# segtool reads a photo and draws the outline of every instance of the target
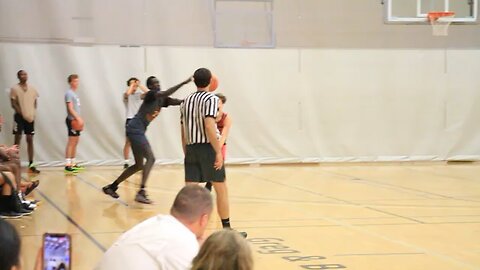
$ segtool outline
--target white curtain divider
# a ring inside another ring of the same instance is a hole
[[[220,79],[219,91],[227,95],[228,101],[225,108],[233,118],[233,127],[228,143],[228,163],[266,163],[443,160],[480,160],[480,75],[480,50],[386,50],[282,49],[267,50],[255,49],[219,49],[196,47],[153,47],[123,48],[116,46],[78,47],[54,44],[20,44],[0,43],[0,111],[6,121],[0,136],[0,143],[13,144],[12,126],[13,114],[6,90],[16,82],[16,71],[24,68],[30,75],[29,82],[37,88],[40,94],[35,138],[36,160],[42,165],[55,166],[63,164],[67,134],[65,123],[66,112],[63,96],[68,86],[65,78],[72,72],[80,75],[79,91],[86,128],[81,137],[77,157],[89,165],[114,165],[123,163],[122,153],[125,116],[122,94],[126,87],[125,81],[132,76],[139,77],[143,82],[148,75],[156,75],[164,89],[186,79],[198,67],[209,67]],[[177,164],[182,162],[178,107],[163,109],[160,115],[151,125],[147,134],[159,164]],[[176,93],[175,97],[182,98],[196,89],[191,83]],[[22,157],[26,158],[25,140],[22,144]]]

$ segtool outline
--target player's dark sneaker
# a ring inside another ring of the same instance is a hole
[[[17,212],[23,215],[23,216],[27,216],[31,214],[34,210],[22,209],[19,211],[15,211]]]
[[[34,210],[35,209],[31,209],[26,205],[21,202],[20,201],[17,196],[16,200],[12,200],[10,208],[11,209],[15,212],[24,215],[30,215]]]
[[[85,168],[86,167],[76,164],[72,166],[72,170],[73,169],[77,171],[83,171]]]
[[[205,188],[211,192],[212,190],[212,183],[211,182],[207,182],[205,186]]]
[[[142,189],[136,194],[135,201],[137,202],[145,204],[152,204],[153,202],[148,198],[145,190],[143,189]]]
[[[32,213],[32,210],[28,210],[24,209],[24,207],[18,195],[14,194],[12,195],[0,195],[0,211],[2,215],[7,217],[11,215],[11,218],[18,218],[18,215],[24,216],[29,214]]]
[[[243,238],[247,238],[248,234],[245,232],[238,231],[231,228],[227,228],[234,231],[241,235]]]
[[[66,166],[64,170],[65,174],[76,174],[77,172],[78,171],[72,168],[74,167],[70,166]]]
[[[127,169],[129,166],[126,162],[123,167],[123,169]]]
[[[38,206],[40,202],[40,200],[36,199],[32,200],[29,200],[29,202]]]
[[[28,170],[29,172],[35,174],[39,174],[40,172],[33,163],[29,165]]]
[[[19,213],[11,211],[7,212],[0,212],[0,218],[7,219],[16,219],[20,218],[24,216],[24,214]]]
[[[22,202],[22,205],[25,210],[30,210],[34,211],[35,210],[37,206],[34,204],[29,203],[25,202]]]
[[[116,199],[120,197],[116,191],[118,188],[119,187],[113,187],[110,185],[106,185],[108,186],[104,186],[102,189],[104,193]]]
[[[30,201],[26,199],[24,194],[20,192],[19,194],[18,192],[18,199],[21,203],[24,209],[28,210],[32,210],[32,211],[36,209],[37,207],[37,205]]]

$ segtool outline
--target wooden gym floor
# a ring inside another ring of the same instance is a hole
[[[453,270],[480,269],[480,167],[479,163],[447,165],[443,163],[395,164],[380,164],[243,166],[230,166],[227,170],[231,200],[232,223],[235,228],[248,232],[255,259],[255,269],[382,269],[420,269]],[[157,166],[152,172],[148,185],[149,194],[156,203],[153,207],[133,203],[139,176],[132,178],[120,188],[121,200],[116,201],[102,194],[99,189],[116,177],[122,171],[116,167],[89,168],[77,176],[65,176],[60,168],[43,168],[39,190],[33,195],[43,202],[33,216],[12,221],[22,236],[24,269],[33,269],[33,262],[44,232],[67,232],[73,235],[73,269],[92,269],[105,251],[121,233],[143,220],[159,213],[167,213],[176,193],[183,185],[183,168],[179,166]],[[215,213],[209,226],[209,232],[220,228],[220,221]]]

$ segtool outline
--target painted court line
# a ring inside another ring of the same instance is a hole
[[[128,203],[121,199],[120,198],[116,199],[112,198],[109,196],[104,194],[101,188],[99,187],[98,187],[89,181],[84,179],[84,178],[78,175],[77,174],[76,178],[87,185],[99,191],[103,196],[107,196],[115,201],[116,201],[123,205],[128,207],[129,206]]]
[[[379,212],[396,217],[405,219],[418,223],[422,224],[426,222],[413,218],[404,216],[393,213],[383,210],[378,209],[368,206],[367,205],[366,209],[368,209]]]
[[[418,251],[418,253],[424,253],[438,258],[444,261],[448,262],[464,267],[464,269],[479,269],[475,265],[459,260],[446,254],[430,250],[401,240],[392,238],[363,228],[359,226],[349,224],[337,221],[337,220],[329,218],[325,218],[325,220],[330,221],[351,229],[371,236],[377,238],[381,239]]]
[[[37,189],[37,193],[38,193],[50,204],[59,212],[73,225],[80,230],[85,237],[86,237],[94,244],[103,252],[106,252],[107,249],[100,243],[89,233],[82,227],[70,216],[65,212],[55,203],[45,194],[41,191],[42,190]]]
[[[474,265],[464,261],[459,260],[446,254],[427,249],[408,242],[393,238],[387,236],[380,233],[375,232],[368,229],[364,226],[359,226],[351,224],[332,218],[325,217],[324,220],[344,227],[370,236],[388,241],[411,249],[419,253],[425,253],[440,259],[444,261],[452,263],[464,267],[464,269],[478,269],[478,267]],[[283,186],[317,195],[345,202],[347,204],[354,205],[362,207],[363,206],[345,200],[327,196],[317,192],[299,187],[287,185],[287,184],[277,182],[273,180],[255,175],[247,171],[246,174],[261,180]],[[404,218],[408,220],[413,221],[414,219],[393,214],[392,215]],[[371,208],[369,210],[374,210],[380,212],[384,212],[377,209]],[[302,208],[299,208],[299,212],[303,210]],[[417,225],[420,223],[415,223],[411,225]],[[386,211],[385,214],[389,214]]]
[[[160,188],[149,186],[148,189],[151,192],[159,192],[163,193],[174,194],[176,195],[178,191],[177,189],[164,188]],[[129,186],[124,184],[123,188],[137,191],[140,187],[140,185],[127,179],[121,184],[128,183],[136,186],[134,187]],[[100,179],[105,183],[111,183],[110,181],[106,179],[106,177],[96,173],[89,173],[92,175]],[[117,178],[113,174],[112,179],[113,179]]]
[[[423,222],[419,220],[408,217],[403,216],[388,212],[389,211],[381,210],[377,209],[371,206],[355,203],[347,200],[341,199],[326,195],[307,189],[301,187],[293,186],[275,181],[270,179],[258,176],[253,174],[249,172],[244,173],[249,175],[251,175],[250,176],[261,180],[267,182],[297,190],[316,195],[326,198],[342,202],[346,205],[354,206],[363,208],[367,209],[388,215],[401,218],[421,224]]]
[[[356,181],[360,180],[360,181],[381,186],[386,186],[398,189],[402,189],[407,191],[411,191],[421,193],[432,196],[434,196],[445,199],[457,200],[459,201],[474,202],[478,203],[480,201],[474,200],[462,199],[451,196],[436,193],[418,189],[412,188],[381,182],[374,180],[363,178],[355,177],[352,175],[340,173],[328,172],[329,173],[333,175],[341,176],[352,179],[355,179]]]
[[[409,255],[425,255],[425,253],[419,252],[412,252],[410,253],[367,253],[349,254],[337,254],[333,256],[390,256]]]
[[[356,177],[353,175],[342,173],[328,171],[324,171],[324,173],[339,177],[348,180],[366,184],[366,185],[384,188],[397,191],[401,191],[408,194],[419,196],[426,199],[432,199],[431,197],[427,197],[426,195],[438,197],[438,199],[445,199],[446,197],[442,195],[421,190],[390,184],[360,177]]]

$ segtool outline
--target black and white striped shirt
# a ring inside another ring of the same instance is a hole
[[[208,143],[210,142],[208,138],[204,121],[206,117],[211,117],[216,118],[218,113],[218,108],[219,98],[213,94],[205,91],[197,91],[197,92],[190,94],[184,101],[181,106],[181,121],[185,136],[187,145],[202,143]]]

